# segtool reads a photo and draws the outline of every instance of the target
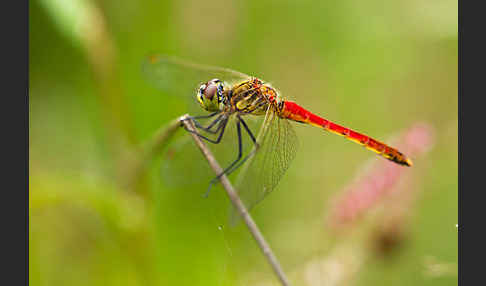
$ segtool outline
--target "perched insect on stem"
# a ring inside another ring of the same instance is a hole
[[[191,131],[208,142],[215,144],[220,144],[228,124],[235,124],[238,144],[237,154],[234,160],[227,165],[222,172],[211,181],[206,196],[213,184],[217,182],[222,173],[228,175],[244,165],[243,169],[240,173],[238,190],[249,209],[261,200],[276,187],[295,155],[298,140],[290,122],[297,122],[315,126],[343,137],[361,145],[368,149],[393,162],[405,166],[412,166],[412,161],[396,149],[368,136],[337,124],[321,117],[302,107],[295,102],[286,100],[280,96],[278,91],[269,84],[261,80],[230,69],[200,65],[164,56],[153,56],[148,58],[144,66],[145,73],[163,90],[182,96],[190,96],[209,114],[190,117],[198,131]],[[206,76],[199,80],[207,80],[196,89],[197,82],[191,82],[192,86],[183,91],[174,91],[171,85],[181,84],[186,78],[195,78]],[[253,132],[245,120],[250,116],[265,117],[258,133]],[[243,150],[243,136],[247,136],[253,144],[251,151]],[[210,124],[204,125],[199,122],[203,119],[211,119]]]

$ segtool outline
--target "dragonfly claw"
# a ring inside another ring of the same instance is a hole
[[[210,191],[214,182],[212,181],[211,181],[206,191],[202,196],[204,198],[208,198]]]

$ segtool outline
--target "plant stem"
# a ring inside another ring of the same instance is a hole
[[[238,194],[228,179],[226,175],[220,176],[220,181],[233,205],[236,208],[243,219],[250,232],[256,241],[283,286],[287,286],[291,284],[290,283],[282,269],[279,262],[257,226],[241,200]],[[221,174],[223,170],[215,158],[212,153],[197,135],[192,132],[189,134],[191,134],[195,142],[205,157],[216,174]],[[191,120],[187,120],[188,115],[184,115],[179,119],[186,127],[190,131],[195,131],[194,125]]]
[[[167,125],[160,128],[151,139],[142,145],[141,153],[135,154],[131,154],[130,158],[127,161],[126,168],[124,174],[127,176],[121,176],[126,179],[124,179],[124,186],[129,189],[134,189],[137,183],[140,179],[146,167],[155,156],[155,155],[161,151],[161,150],[174,135],[181,125],[180,119],[178,118],[173,120]]]

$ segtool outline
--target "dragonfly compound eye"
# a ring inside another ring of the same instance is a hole
[[[201,103],[199,104],[203,104],[203,96],[206,89],[206,84],[202,84],[199,89],[198,93],[197,94],[197,100]]]
[[[205,88],[204,95],[205,99],[209,100],[211,101],[216,94],[217,93],[218,85],[212,82],[209,82],[207,85],[206,90]]]
[[[206,83],[201,85],[198,92],[197,97],[198,101],[205,110],[210,111],[216,111],[221,110],[222,106],[221,106],[223,99],[223,95],[224,89],[223,82],[217,79],[212,79]]]

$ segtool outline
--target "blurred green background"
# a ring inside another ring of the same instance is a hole
[[[200,198],[208,184],[186,187],[173,186],[163,179],[164,150],[153,157],[136,183],[127,183],[133,171],[130,167],[141,158],[140,148],[155,132],[186,111],[178,99],[155,90],[143,77],[140,63],[152,52],[174,55],[196,62],[232,68],[270,81],[287,97],[332,120],[385,141],[398,136],[420,121],[434,129],[434,142],[429,151],[413,159],[415,164],[401,180],[402,193],[412,193],[412,202],[400,205],[401,198],[386,197],[376,203],[362,218],[338,231],[327,222],[334,205],[333,199],[373,162],[383,160],[352,143],[310,127],[293,124],[300,139],[300,148],[294,161],[274,193],[267,197],[252,213],[294,285],[457,285],[457,124],[457,45],[457,1],[419,1],[290,1],[261,0],[257,1],[143,1],[37,0],[29,2],[30,83],[29,278],[32,285],[279,285],[256,244],[242,225],[231,229],[221,224],[220,215],[226,208],[222,188],[215,188],[209,199]],[[203,158],[195,152],[183,159],[188,165]],[[389,213],[400,213],[398,223],[387,223]],[[180,174],[190,182],[191,173]],[[396,204],[406,211],[394,212]]]

